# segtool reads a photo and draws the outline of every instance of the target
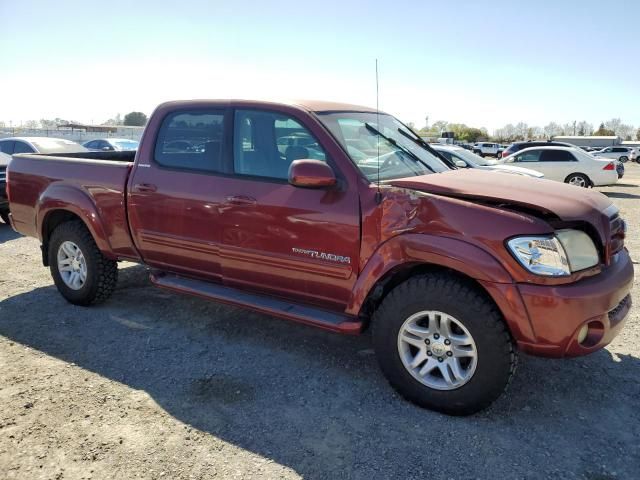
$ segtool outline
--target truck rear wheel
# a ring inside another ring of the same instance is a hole
[[[51,273],[55,284],[59,291],[66,300],[73,304],[85,306],[100,303],[109,298],[115,288],[117,281],[117,262],[109,259],[102,255],[89,231],[81,221],[70,221],[61,224],[55,228],[50,238],[48,254]]]
[[[390,383],[403,397],[420,406],[452,415],[469,415],[486,408],[504,392],[510,381],[517,365],[517,353],[510,335],[499,312],[491,300],[482,292],[453,275],[442,273],[433,273],[414,277],[396,287],[387,295],[374,315],[373,326],[373,341],[380,367]]]

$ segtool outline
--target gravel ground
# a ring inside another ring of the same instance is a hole
[[[453,418],[418,408],[400,399],[385,382],[376,364],[369,336],[343,337],[258,314],[161,291],[150,285],[144,267],[123,263],[117,292],[105,305],[86,309],[67,304],[57,292],[46,269],[41,266],[37,240],[19,237],[5,225],[0,225],[0,479],[168,478],[427,478],[435,479],[506,478],[631,479],[640,476],[640,328],[636,306],[624,331],[609,347],[586,358],[549,360],[523,356],[511,389],[490,409],[473,417]],[[640,257],[640,166],[633,164],[620,184],[600,190],[615,200],[629,224],[628,246],[634,258]]]

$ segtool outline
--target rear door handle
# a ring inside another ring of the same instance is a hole
[[[228,204],[240,206],[250,206],[256,204],[256,199],[252,197],[241,195],[226,196],[226,203]]]
[[[138,192],[145,193],[149,193],[156,192],[157,190],[157,186],[153,184],[143,183],[139,184],[134,185],[134,189]]]

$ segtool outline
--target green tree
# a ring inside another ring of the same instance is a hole
[[[131,112],[126,114],[124,118],[124,126],[144,126],[147,121],[147,117],[144,113],[140,112]]]
[[[601,123],[598,129],[592,134],[595,136],[615,136],[615,132],[612,130],[605,128],[605,124]]]
[[[640,140],[640,129],[639,127],[636,133],[636,138],[639,142]]]

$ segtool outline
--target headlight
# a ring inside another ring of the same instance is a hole
[[[599,260],[598,253],[590,237],[581,230],[558,230],[554,236],[538,237],[529,236],[513,238],[507,242],[509,248],[521,265],[534,274],[546,276],[559,276],[566,275],[597,265]]]
[[[594,244],[590,237],[583,231],[566,229],[556,231],[556,236],[564,248],[567,253],[571,270],[572,272],[576,272],[597,265],[599,261],[598,253]]]
[[[551,276],[569,275],[571,272],[569,268],[569,263],[564,249],[557,238],[553,237],[517,237],[508,241],[508,246],[511,251],[519,262],[529,271],[538,275]]]

